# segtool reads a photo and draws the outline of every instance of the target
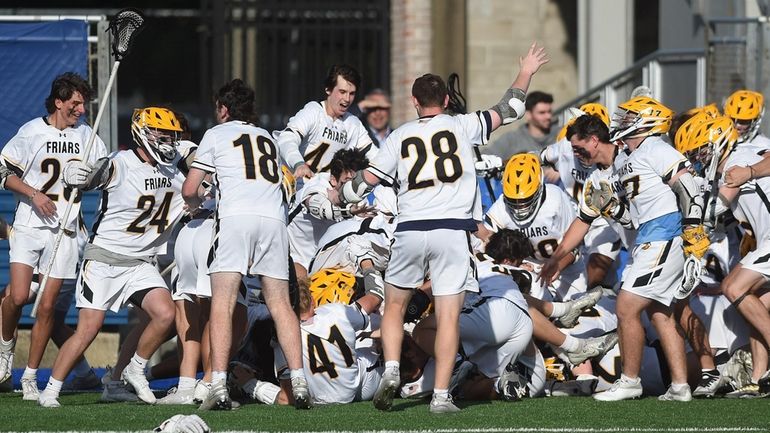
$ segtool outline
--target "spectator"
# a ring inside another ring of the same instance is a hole
[[[360,118],[363,124],[367,126],[367,130],[373,142],[380,148],[392,130],[389,124],[390,118],[390,110],[391,104],[389,95],[383,90],[378,88],[371,91],[367,94],[363,100],[358,103],[358,107],[361,112]]]
[[[525,103],[525,115],[526,123],[518,128],[505,133],[483,150],[483,153],[496,155],[506,161],[513,155],[518,153],[535,152],[539,153],[546,146],[554,142],[558,131],[551,128],[553,95],[539,91],[533,91],[527,95]]]

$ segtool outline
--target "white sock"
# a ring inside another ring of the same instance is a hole
[[[549,317],[553,318],[557,318],[563,316],[569,311],[571,303],[567,302],[566,303],[560,302],[552,302],[552,311]]]
[[[74,366],[73,371],[77,377],[84,377],[88,375],[91,370],[91,368],[87,361],[84,358]]]
[[[0,334],[0,347],[5,350],[13,350],[15,343],[15,339],[13,339],[13,338],[9,341],[4,340]]]
[[[573,352],[579,349],[580,343],[579,339],[570,335],[565,335],[565,340],[559,347],[564,350],[569,352]]]
[[[180,377],[179,380],[178,386],[178,390],[185,390],[194,389],[196,385],[197,381],[194,377]]]
[[[686,387],[689,387],[689,384],[685,383],[679,384],[675,383],[671,383],[671,386],[672,390],[678,392],[682,390]]]
[[[641,382],[639,377],[632,378],[624,374],[621,374],[621,379],[625,381],[625,382],[629,382],[634,384],[638,384]]]
[[[242,387],[244,391],[263,404],[274,405],[281,388],[269,382],[258,381],[257,379],[251,379]]]
[[[433,393],[434,396],[438,396],[446,398],[450,397],[449,396],[449,394],[448,389],[442,389],[434,388]]]
[[[63,382],[56,379],[52,377],[50,377],[44,392],[57,398],[59,396],[63,383]]]
[[[28,379],[36,379],[37,377],[37,373],[38,369],[34,369],[27,366],[24,371],[23,376],[23,378]]]
[[[212,384],[217,382],[221,380],[221,381],[225,381],[227,377],[227,373],[224,371],[213,371],[212,373],[212,377],[211,382]]]
[[[398,361],[386,361],[385,364],[385,369],[389,369],[392,368],[398,370],[400,370],[400,362]]]
[[[290,379],[293,379],[299,377],[305,377],[303,369],[293,369],[291,370],[290,371]]]
[[[148,359],[143,358],[136,353],[135,353],[131,359],[131,361],[130,365],[136,370],[144,372],[144,370],[147,364],[148,360]]]

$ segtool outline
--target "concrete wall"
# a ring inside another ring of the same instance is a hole
[[[393,104],[391,111],[391,124],[397,126],[406,121],[415,118],[416,114],[410,100],[411,86],[415,78],[423,74],[431,71],[433,31],[431,25],[431,0],[392,0],[391,5],[391,89]]]

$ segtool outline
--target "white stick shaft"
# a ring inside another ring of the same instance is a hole
[[[31,314],[31,317],[36,318],[39,303],[42,297],[54,263],[59,246],[61,242],[68,219],[71,212],[76,195],[76,191],[73,190],[69,197],[63,216],[60,221],[59,229],[55,239],[53,248],[50,259],[39,288]],[[108,103],[120,63],[120,61],[115,61],[106,87],[100,102],[99,108],[95,122],[83,153],[83,162],[88,161],[88,156],[95,141],[102,116]]]

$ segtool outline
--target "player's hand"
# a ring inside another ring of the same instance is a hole
[[[536,73],[542,65],[549,62],[550,60],[546,52],[544,47],[538,47],[536,42],[533,42],[529,49],[527,54],[519,59],[520,67],[521,72],[532,75]]]
[[[540,270],[537,280],[541,285],[543,287],[547,286],[557,279],[560,273],[559,266],[559,260],[556,260],[552,257],[545,262]]]
[[[53,217],[56,213],[56,207],[53,201],[45,194],[40,191],[36,190],[35,191],[32,196],[30,201],[33,208],[38,214],[44,217],[49,218]]]
[[[306,178],[311,178],[315,175],[314,174],[311,168],[306,164],[300,164],[295,170],[293,174],[295,178],[295,179]]]
[[[503,165],[502,159],[498,156],[494,155],[482,154],[481,156],[481,160],[474,163],[475,167],[476,175],[480,177],[486,177],[492,174],[492,173],[501,169]]]
[[[367,218],[375,216],[377,213],[377,209],[373,206],[368,205],[365,201],[354,205],[350,207],[349,211],[351,215],[358,216],[362,218]]]
[[[66,163],[65,164],[62,171],[62,179],[65,184],[70,187],[81,189],[85,187],[87,183],[88,177],[92,173],[92,168],[82,161],[78,160],[73,160]]]
[[[206,423],[197,415],[176,415],[163,422],[160,426],[154,429],[154,432],[169,433],[209,433],[210,429]]]
[[[733,166],[728,169],[725,173],[725,184],[726,186],[735,188],[739,187],[743,184],[751,180],[751,169],[748,167],[737,166]]]

